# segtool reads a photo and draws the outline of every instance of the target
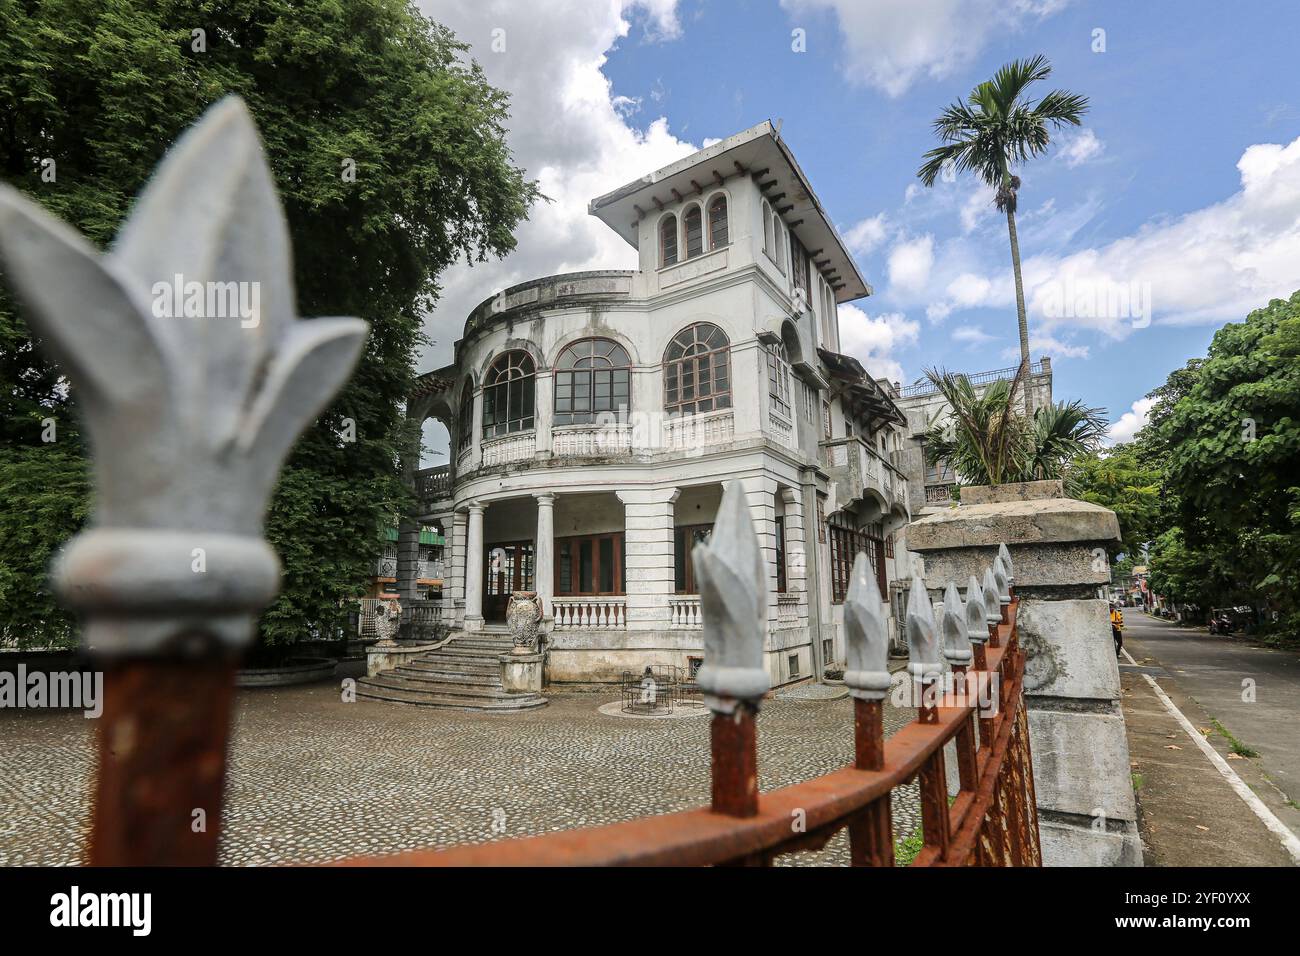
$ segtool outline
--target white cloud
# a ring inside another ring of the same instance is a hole
[[[940,80],[971,63],[990,41],[1001,39],[1034,21],[1050,16],[1066,6],[1069,0],[782,0],[782,5],[794,19],[831,11],[835,16],[844,39],[846,59],[842,69],[851,82],[872,86],[895,98],[921,79]]]
[[[853,225],[844,235],[844,239],[851,252],[858,255],[865,255],[870,253],[886,239],[890,225],[883,211],[875,216],[863,219]]]
[[[1031,331],[1029,338],[1029,348],[1031,359],[1036,360],[1045,355],[1054,359],[1069,358],[1087,358],[1091,352],[1089,346],[1066,342],[1052,336]],[[1009,361],[1018,361],[1020,357],[1019,344],[1003,349],[1002,358]]]
[[[1151,398],[1142,398],[1132,404],[1131,409],[1110,425],[1107,431],[1107,441],[1111,443],[1119,443],[1131,441],[1139,430],[1147,424],[1150,411],[1156,400]]]
[[[838,306],[838,312],[842,352],[858,358],[873,376],[883,380],[904,381],[902,366],[893,355],[895,351],[917,342],[920,330],[919,322],[908,320],[903,313],[895,312],[884,313],[872,318],[856,305],[846,304]]]
[[[994,337],[984,332],[980,327],[967,325],[954,328],[951,334],[952,340],[977,345],[991,341]]]
[[[1092,129],[1085,128],[1071,135],[1067,134],[1062,140],[1056,157],[1065,162],[1068,167],[1074,168],[1099,156],[1103,153],[1105,146]]]
[[[1089,329],[1115,340],[1122,339],[1151,323],[1183,325],[1217,323],[1240,319],[1273,298],[1286,297],[1300,287],[1300,139],[1287,144],[1257,144],[1246,148],[1238,162],[1241,189],[1221,201],[1174,218],[1151,220],[1132,234],[1102,245],[1063,255],[1050,250],[1072,236],[1101,209],[1095,196],[1060,212],[1047,203],[1035,210],[1022,247],[1049,245],[1049,251],[1031,255],[1023,264],[1027,309],[1036,327],[1045,334],[1059,329]],[[927,314],[946,314],[967,307],[1013,308],[1015,291],[1000,249],[979,250],[979,264],[966,270],[989,280],[982,296],[973,295],[976,285],[940,284],[974,248],[953,240],[942,245],[943,272],[929,286],[945,288],[945,297],[927,300]],[[1066,355],[1082,347],[1051,339]]]
[[[980,221],[991,214],[994,210],[993,202],[996,190],[980,182],[970,193],[960,209],[960,216],[963,233],[970,233],[979,225]]]
[[[898,243],[891,249],[888,260],[888,272],[890,283],[903,293],[918,293],[924,291],[928,283],[934,260],[933,251],[933,237],[927,234],[917,239],[907,240]]]

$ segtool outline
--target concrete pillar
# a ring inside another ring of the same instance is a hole
[[[766,570],[767,585],[765,598],[766,612],[766,622],[770,633],[771,623],[777,619],[776,600],[776,550],[775,527],[775,498],[778,486],[774,478],[762,476],[739,478],[746,495]]]
[[[554,511],[555,495],[551,493],[535,494],[537,505],[537,522],[534,546],[534,582],[543,612],[541,627],[542,633],[549,633],[553,625],[554,615],[553,603],[554,595]]]
[[[1098,587],[1110,581],[1105,546],[1120,537],[1115,513],[1096,505],[1063,497],[1061,481],[1042,481],[991,487],[963,487],[961,507],[927,516],[907,526],[908,548],[923,560],[926,583],[936,594],[950,579],[959,583],[990,566],[1000,542],[1009,547],[1019,605],[1018,630],[1027,657],[1025,688],[1044,863],[1048,865],[1142,865],[1124,719],[1120,707],[1120,684],[1106,601],[1096,597]]]
[[[458,606],[463,616],[465,593],[465,554],[467,539],[467,514],[461,511],[457,511],[452,514],[450,532],[448,538],[450,545],[448,558],[447,577],[444,589],[444,618],[454,627],[463,627],[463,617],[458,619],[457,612]]]
[[[627,626],[629,630],[665,629],[669,623],[669,598],[674,592],[674,504],[680,492],[678,488],[624,490],[615,493],[625,506],[625,553]]]
[[[483,625],[483,614],[482,610],[484,546],[483,539],[483,518],[485,506],[477,501],[470,501],[467,506],[467,537],[465,563],[465,606],[464,629],[468,631],[480,630]]]
[[[535,394],[534,399],[534,418],[535,454],[539,457],[550,457],[553,450],[552,433],[551,429],[554,417],[554,389],[552,372],[545,370],[539,370],[534,379]]]

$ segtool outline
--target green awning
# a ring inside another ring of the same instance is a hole
[[[445,537],[434,529],[426,527],[421,529],[420,536],[420,544],[424,545],[439,546],[445,546]],[[399,540],[399,536],[398,529],[390,527],[386,533],[386,540],[395,542]]]

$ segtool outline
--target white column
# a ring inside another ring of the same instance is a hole
[[[674,504],[679,494],[679,488],[626,490],[615,492],[625,506],[625,550],[624,559],[627,587],[626,604],[627,628],[645,630],[668,628],[669,623],[669,598],[674,592]]]
[[[554,616],[554,509],[555,495],[551,493],[536,494],[537,506],[537,525],[534,546],[534,582],[543,612],[541,627],[543,632],[549,632],[552,628]]]
[[[776,579],[775,498],[777,487],[776,479],[758,476],[739,479],[745,491],[766,571],[767,588],[765,598],[768,634],[777,617],[776,602]]]
[[[553,451],[552,426],[554,419],[554,397],[552,372],[539,370],[534,379],[534,422],[535,454],[539,457],[549,457]]]
[[[483,593],[483,521],[484,505],[477,501],[470,501],[467,506],[468,516],[465,567],[465,630],[471,631],[481,630],[483,623],[482,601]]]
[[[807,592],[808,564],[816,558],[808,552],[809,546],[806,541],[802,503],[798,489],[784,486],[780,492],[784,505],[784,515],[787,591],[800,594],[799,618],[801,624],[807,624],[809,615],[809,596]],[[819,635],[813,635],[814,639],[818,639]]]
[[[467,515],[463,512],[457,511],[452,514],[448,536],[449,547],[446,554],[447,565],[444,586],[444,619],[456,627],[463,627],[463,621],[456,618],[458,602],[462,611],[464,606],[465,560]]]

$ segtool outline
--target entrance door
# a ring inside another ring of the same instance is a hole
[[[493,543],[487,547],[485,556],[483,612],[486,621],[504,623],[511,593],[517,590],[534,591],[534,546],[532,540],[503,543]]]

